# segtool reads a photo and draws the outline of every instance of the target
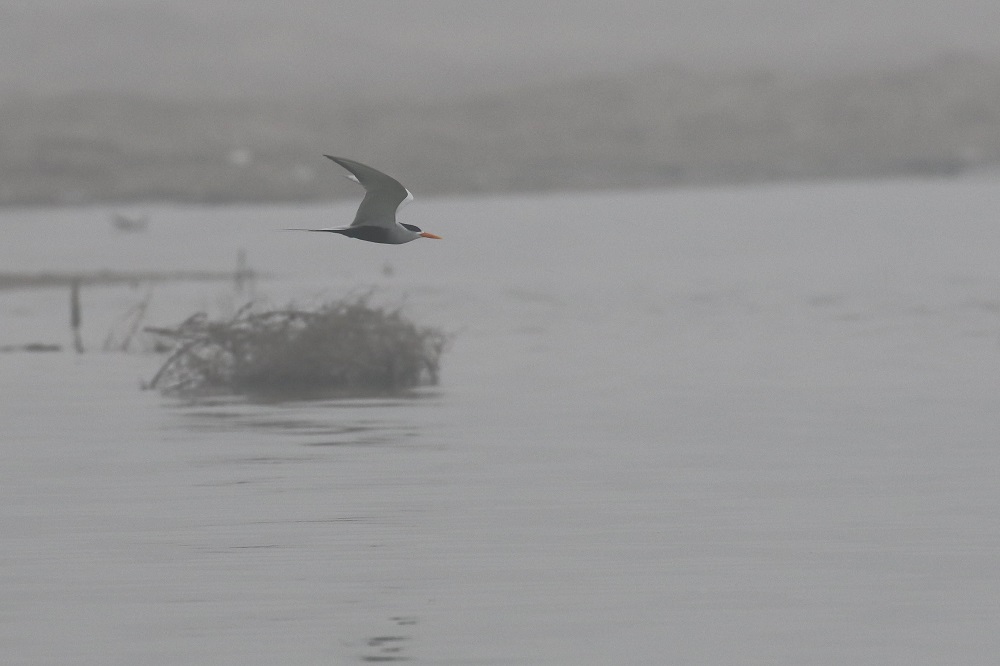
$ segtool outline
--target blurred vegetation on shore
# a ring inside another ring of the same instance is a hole
[[[360,159],[395,174],[420,195],[605,188],[665,187],[670,185],[758,182],[782,179],[863,178],[913,174],[948,175],[1000,165],[1000,64],[953,56],[908,69],[835,75],[777,74],[765,71],[702,72],[655,66],[624,77],[594,77],[455,99],[397,98],[360,102],[351,99],[287,97],[199,98],[92,92],[45,95],[5,95],[0,101],[0,206],[161,201],[209,203],[310,201],[357,194],[350,188],[332,186],[336,173],[321,155],[330,152]]]

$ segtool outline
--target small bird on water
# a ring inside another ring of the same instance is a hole
[[[437,235],[423,231],[414,225],[400,223],[396,221],[396,214],[403,205],[413,200],[413,196],[403,185],[393,178],[373,168],[352,160],[332,156],[323,155],[343,167],[349,172],[346,177],[362,185],[366,189],[366,194],[357,211],[354,221],[348,227],[341,227],[317,229],[293,229],[297,230],[334,233],[366,241],[387,244],[402,244],[421,238],[441,239]]]

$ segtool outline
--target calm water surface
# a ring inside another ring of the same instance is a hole
[[[408,398],[255,403],[231,398],[188,403],[139,389],[163,360],[150,354],[0,354],[0,530],[0,639],[6,664],[325,664],[405,661],[430,664],[787,663],[806,664],[987,663],[1000,652],[1000,447],[1000,182],[895,182],[417,202],[405,219],[446,238],[390,248],[276,230],[350,218],[352,206],[199,209],[149,206],[149,233],[114,234],[104,208],[3,212],[3,271],[230,270],[241,248],[262,277],[251,289],[261,301],[307,303],[375,286],[378,298],[403,305],[412,318],[456,333],[438,386]],[[84,342],[94,351],[131,306],[151,292],[149,322],[172,325],[198,309],[224,314],[248,297],[228,283],[175,283],[84,288]],[[69,342],[65,289],[0,291],[0,343]]]

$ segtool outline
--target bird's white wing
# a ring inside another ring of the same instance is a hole
[[[366,189],[366,194],[350,227],[363,226],[379,226],[391,228],[396,226],[395,215],[400,205],[412,199],[412,195],[403,185],[393,178],[373,168],[351,160],[327,155],[323,155],[351,172],[352,179],[361,184]]]

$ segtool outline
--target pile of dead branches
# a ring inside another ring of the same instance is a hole
[[[172,342],[172,352],[147,386],[172,394],[221,393],[265,393],[363,395],[397,392],[438,382],[439,362],[448,337],[438,329],[418,327],[397,310],[374,306],[367,295],[324,304],[309,311],[290,306],[282,309],[257,312],[247,305],[228,320],[212,321],[203,313],[195,314],[174,328],[146,328],[150,332]]]

